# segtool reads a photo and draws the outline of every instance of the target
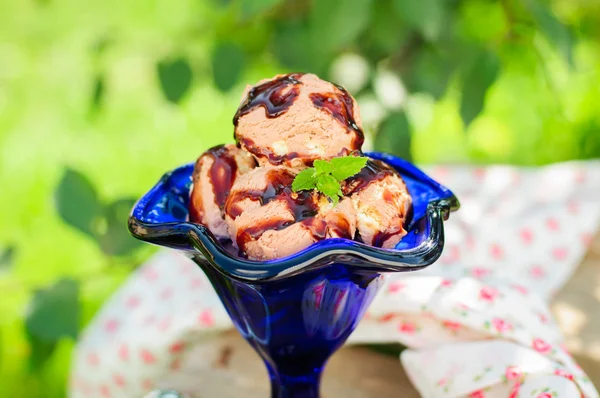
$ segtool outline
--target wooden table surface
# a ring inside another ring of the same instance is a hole
[[[176,390],[188,394],[192,397],[219,398],[239,397],[242,390],[245,398],[263,398],[269,396],[269,385],[266,371],[258,356],[235,331],[213,336],[213,343],[208,346],[199,346],[186,352],[180,368],[165,375],[159,383],[160,388]],[[598,234],[584,260],[573,276],[552,302],[551,307],[566,338],[568,347],[593,382],[600,387],[600,234]],[[325,371],[322,386],[322,398],[345,398],[392,397],[416,398],[420,395],[412,386],[401,366],[397,356],[380,353],[368,348],[355,346],[341,348],[330,360]]]

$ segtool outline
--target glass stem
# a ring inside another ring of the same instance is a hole
[[[308,372],[307,374],[291,376],[282,374],[279,372],[268,367],[269,375],[271,382],[271,386],[272,390],[271,394],[271,398],[319,398],[319,389],[322,369],[318,368]]]

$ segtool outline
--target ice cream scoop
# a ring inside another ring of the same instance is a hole
[[[232,144],[213,147],[200,156],[195,164],[193,176],[193,187],[191,191],[189,211],[190,221],[205,225],[218,238],[229,239],[230,235],[224,219],[223,209],[231,188],[238,177],[248,172],[256,166],[256,161],[251,155]]]
[[[266,166],[258,167],[237,179],[225,204],[225,217],[234,246],[238,248],[241,254],[253,259],[265,260],[287,256],[307,247],[319,240],[336,237],[354,238],[356,220],[354,208],[349,198],[342,200],[337,206],[333,206],[324,196],[316,191],[293,192],[291,186],[295,175],[293,170],[281,167]]]
[[[327,159],[348,154],[360,150],[364,140],[358,107],[355,101],[345,89],[323,80],[312,74],[291,74],[278,76],[248,89],[234,118],[236,142],[244,149],[253,154],[261,165],[269,164],[296,167],[312,164],[315,159]]]
[[[350,197],[357,214],[357,220],[358,240],[370,245],[386,248],[393,248],[407,234],[404,228],[405,222],[409,215],[412,200],[404,182],[397,172],[381,161],[369,160],[364,168],[359,173],[345,181],[342,190],[344,194]]]

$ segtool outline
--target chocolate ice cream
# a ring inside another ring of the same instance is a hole
[[[370,245],[386,248],[393,248],[406,234],[404,227],[404,222],[409,212],[412,200],[401,177],[391,168],[381,161],[369,160],[366,166],[356,175],[348,179],[342,189],[345,195],[349,195],[357,214],[357,229],[361,241]]]
[[[311,163],[316,159],[327,159],[348,154],[361,149],[364,140],[358,107],[355,101],[345,89],[320,79],[313,74],[290,74],[277,77],[249,89],[234,118],[235,131],[234,136],[241,147],[254,155],[262,166],[267,163],[296,167]]]
[[[362,156],[363,135],[358,109],[354,100],[343,88],[319,79],[315,75],[291,74],[275,77],[247,90],[234,119],[236,145],[227,145],[213,148],[201,156],[196,163],[190,203],[190,221],[206,225],[217,238],[230,241],[243,257],[260,261],[289,256],[323,239],[336,238],[353,239],[376,247],[393,248],[406,233],[404,225],[411,206],[411,198],[401,177],[383,162],[370,159],[358,173],[343,181],[344,177],[339,178],[339,203],[316,188],[294,191],[291,185],[299,172],[312,173],[312,162],[346,156]]]
[[[287,256],[300,250],[319,240],[336,237],[352,239],[355,233],[355,213],[350,198],[346,198],[334,207],[325,196],[315,191],[307,191],[293,192],[291,188],[295,173],[289,169],[270,166],[259,167],[240,177],[235,183],[225,205],[225,217],[234,246],[250,258],[263,260]]]
[[[205,225],[218,238],[228,239],[230,236],[224,220],[223,207],[236,178],[252,169],[256,166],[256,162],[252,156],[232,144],[213,147],[199,157],[195,165],[193,176],[193,186],[190,198],[190,221]]]

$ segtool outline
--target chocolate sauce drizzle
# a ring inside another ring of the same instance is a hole
[[[349,237],[349,223],[341,215],[335,223],[329,223],[322,217],[316,217],[319,211],[319,194],[312,191],[305,191],[293,192],[291,188],[295,175],[285,170],[271,170],[267,175],[267,187],[263,190],[250,190],[234,192],[228,200],[225,209],[226,214],[234,219],[242,214],[242,210],[238,204],[246,198],[258,202],[263,206],[274,200],[283,201],[293,216],[293,220],[286,218],[273,218],[264,220],[251,227],[239,230],[235,239],[241,255],[245,255],[248,243],[258,239],[268,230],[280,230],[294,223],[300,223],[311,233],[315,240],[321,240],[326,238],[328,230],[336,231],[340,236]]]
[[[249,92],[246,99],[239,107],[233,119],[233,124],[237,127],[239,118],[249,113],[257,107],[264,107],[267,118],[275,118],[285,113],[294,102],[299,94],[299,86],[301,83],[298,79],[303,75],[298,73],[284,75],[278,78],[253,87]]]
[[[194,180],[197,185],[199,183],[200,163],[204,156],[208,156],[212,158],[213,162],[208,172],[208,176],[215,196],[215,201],[221,211],[223,211],[224,206],[236,178],[238,165],[234,157],[229,151],[225,145],[219,145],[210,149],[198,159],[194,172]],[[198,222],[202,219],[203,210],[202,201],[196,201],[192,200],[190,203],[190,221]]]
[[[243,147],[248,151],[257,157],[262,158],[267,158],[270,163],[276,165],[280,165],[286,161],[292,159],[299,158],[299,154],[296,152],[289,152],[284,155],[276,155],[273,151],[266,147],[257,146],[254,141],[248,138],[239,138],[238,141],[238,146]],[[314,159],[308,159],[302,158],[304,164],[311,165]]]
[[[237,143],[238,147],[244,148],[258,158],[266,158],[270,164],[276,165],[280,165],[287,161],[294,159],[300,160],[302,164],[312,167],[314,161],[321,158],[321,157],[317,155],[312,156],[301,155],[297,152],[289,152],[283,155],[277,155],[267,147],[263,147],[256,145],[252,139],[246,138],[240,138]],[[346,156],[354,152],[343,147],[337,155],[338,156]],[[359,150],[358,152],[359,156],[361,153]]]
[[[360,172],[344,181],[342,185],[342,191],[345,196],[349,196],[366,188],[374,181],[380,181],[391,175],[397,174],[396,172],[383,162],[378,160],[369,159],[366,164]]]
[[[346,128],[347,133],[354,132],[354,137],[351,145],[351,149],[360,149],[364,141],[364,134],[362,130],[355,121],[354,114],[354,103],[352,98],[348,92],[343,87],[336,85],[339,92],[315,93],[308,94],[315,107],[321,109],[329,113]]]
[[[376,247],[382,247],[385,242],[392,237],[400,234],[405,232],[404,226],[396,226],[385,231],[380,231],[374,235],[372,245]]]

